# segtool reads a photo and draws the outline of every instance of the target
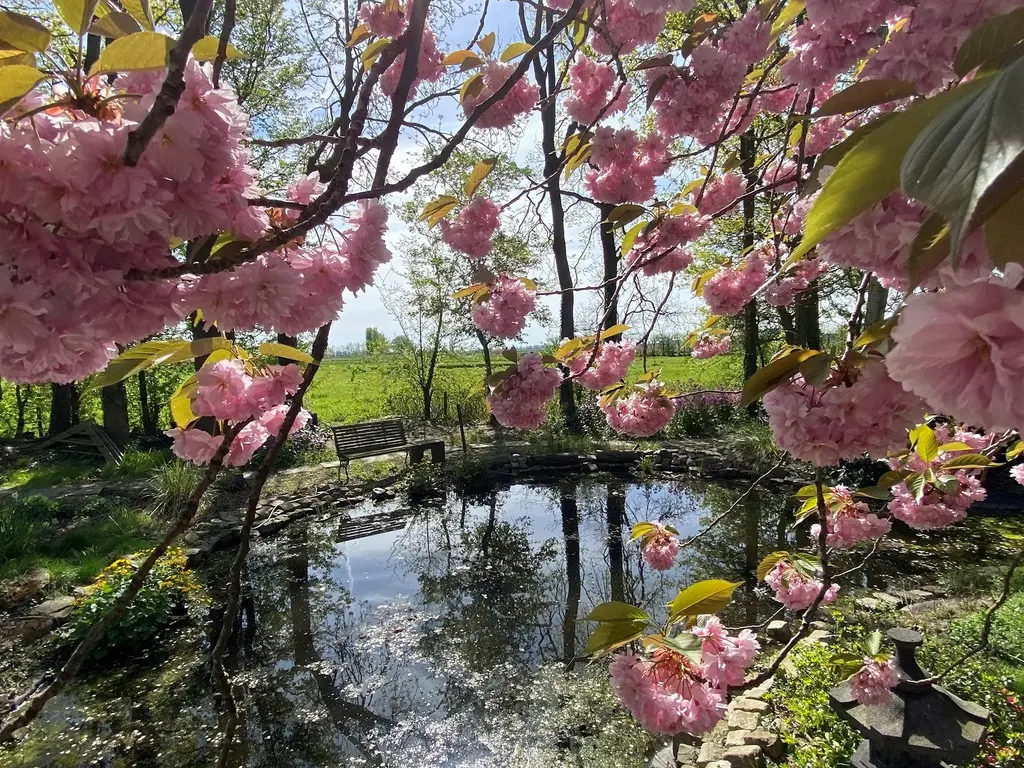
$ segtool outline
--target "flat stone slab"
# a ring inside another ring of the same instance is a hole
[[[729,748],[724,754],[722,758],[725,761],[733,768],[763,768],[765,764],[764,754],[761,748],[755,745],[747,745]]]
[[[59,622],[66,620],[70,615],[75,603],[75,598],[70,596],[63,596],[46,601],[32,608],[29,613],[33,616],[47,617]]]
[[[781,620],[773,620],[767,626],[764,633],[769,637],[777,641],[784,643],[792,637],[792,632],[788,622]]]
[[[898,608],[902,603],[900,598],[881,591],[872,592],[872,597],[876,599],[883,604],[887,604],[893,608]]]
[[[701,747],[696,763],[702,768],[717,761],[721,760],[725,752],[724,748],[711,742],[704,742]]]
[[[728,724],[730,729],[734,729],[752,731],[758,728],[759,717],[757,713],[740,710],[735,710],[730,713],[728,717]]]
[[[765,755],[772,761],[780,762],[785,753],[785,746],[780,736],[777,734],[767,730],[759,729],[747,734],[745,738],[745,743],[749,745],[755,745],[761,748]]]
[[[730,709],[735,710],[739,710],[757,713],[763,713],[769,709],[769,704],[762,700],[747,697],[743,696],[730,703]]]

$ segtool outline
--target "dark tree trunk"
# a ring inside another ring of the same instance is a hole
[[[80,423],[81,419],[81,393],[77,387],[77,385],[73,385],[70,395],[71,403],[71,425],[74,426]]]
[[[607,540],[610,574],[610,598],[614,601],[625,602],[623,542],[623,527],[625,523],[625,487],[623,483],[613,482],[608,484],[606,513],[607,519]]]
[[[115,444],[122,448],[126,446],[130,437],[130,427],[127,392],[125,382],[120,382],[101,388],[101,401],[103,426]]]
[[[618,313],[617,284],[615,280],[618,275],[619,263],[618,252],[615,241],[613,225],[605,223],[615,206],[608,204],[603,204],[599,206],[601,220],[600,229],[600,239],[602,248],[603,266],[603,317],[604,321],[603,328],[608,328],[618,323]],[[616,335],[612,340],[618,340],[622,335]]]
[[[138,381],[140,408],[140,414],[142,425],[143,433],[147,435],[154,435],[158,433],[158,422],[155,411],[151,411],[149,399],[148,386],[148,379],[145,371],[140,371],[138,375]]]
[[[15,436],[19,438],[24,436],[25,430],[25,413],[28,396],[24,391],[21,385],[15,385],[16,412],[17,416]]]
[[[792,345],[796,345],[800,343],[796,329],[795,329],[793,316],[787,307],[779,306],[777,311],[784,335],[786,343]]]
[[[865,316],[865,322],[868,326],[880,322],[884,317],[889,291],[881,285],[875,277],[872,277],[869,286]]]
[[[72,407],[74,384],[51,384],[51,404],[48,434],[52,436],[63,432],[72,426]],[[40,419],[40,434],[42,429]]]
[[[796,332],[799,344],[809,349],[820,349],[821,345],[819,314],[819,296],[818,285],[816,280],[809,288],[797,296],[795,307]]]
[[[490,344],[486,335],[481,331],[477,329],[476,334],[482,350],[485,368],[485,376],[489,378],[493,372],[493,365],[491,357]],[[489,424],[492,429],[500,429],[500,424],[492,413],[489,416]]]
[[[758,369],[759,338],[758,315],[756,300],[752,300],[745,306],[743,318],[744,345],[743,366],[744,380],[749,379]],[[758,181],[755,164],[756,156],[755,141],[752,134],[748,132],[742,136],[740,150],[741,166],[747,182],[746,187],[748,191],[755,189]],[[755,195],[747,195],[743,201],[743,242],[744,250],[748,252],[754,243]],[[758,404],[753,403],[748,407],[751,414],[756,413]]]
[[[564,489],[560,498],[567,581],[567,595],[562,627],[563,643],[563,662],[570,665],[576,654],[576,633],[581,593],[579,514],[574,489]]]
[[[278,333],[277,338],[277,343],[288,346],[297,348],[297,338],[283,333]],[[283,357],[279,357],[277,362],[281,365],[286,365],[290,363],[294,363],[294,361]]]
[[[423,398],[423,416],[425,420],[429,422],[431,420],[433,391],[431,386],[428,384],[421,387]]]

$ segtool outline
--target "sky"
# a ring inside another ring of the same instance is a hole
[[[389,338],[402,334],[399,325],[389,313],[382,298],[404,286],[401,240],[415,233],[393,212],[385,239],[393,254],[392,262],[379,268],[374,285],[355,298],[349,297],[338,319],[331,328],[330,343],[334,348],[363,343],[367,326],[377,328]],[[504,132],[475,130],[470,136],[484,142],[493,141],[497,153],[511,153],[518,164],[535,168],[540,166],[540,115],[535,111],[519,120],[514,128]],[[600,279],[592,271],[600,265],[599,246],[591,231],[597,219],[593,216],[570,222],[567,233],[571,261],[580,261],[576,284],[592,284]],[[515,3],[498,1],[489,3],[485,32],[495,31],[497,39],[494,49],[496,55],[509,44],[522,39]],[[440,36],[439,47],[446,51],[463,48],[476,30],[480,15],[475,13],[456,20],[450,29]],[[546,328],[531,320],[523,335],[523,341],[529,345],[546,343],[556,335],[558,314],[557,297],[541,297],[539,301],[547,305],[554,323]],[[454,99],[444,99],[424,123],[450,133],[461,123],[462,113]],[[391,179],[417,165],[420,147],[414,135],[403,137],[391,165]],[[578,294],[577,325],[583,328],[596,317],[596,303]],[[688,291],[676,291],[673,298],[685,316],[696,316],[696,302]],[[552,256],[542,253],[544,264],[539,275],[529,275],[553,286],[555,279]],[[392,211],[411,197],[403,193],[389,196],[387,202]]]

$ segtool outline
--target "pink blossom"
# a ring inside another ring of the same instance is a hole
[[[528,112],[536,105],[540,91],[524,77],[519,79],[508,93],[499,101],[490,107],[475,123],[477,128],[506,128],[512,125],[519,116]],[[467,95],[462,102],[463,112],[468,118],[477,107],[497,91],[509,78],[515,68],[513,64],[489,60],[480,68],[483,78],[483,88],[475,95]]]
[[[489,287],[487,297],[473,308],[472,317],[474,324],[481,330],[497,338],[510,339],[519,335],[525,327],[527,317],[536,306],[536,291],[528,287],[523,280],[507,275],[499,275]]]
[[[629,254],[628,260],[630,264],[639,264],[644,275],[651,275],[682,271],[689,267],[693,260],[692,252],[684,246],[699,238],[707,230],[711,223],[711,219],[692,210],[679,215],[664,216],[655,228],[639,237]]]
[[[407,20],[407,9],[404,3],[391,0],[387,2],[364,2],[359,9],[359,19],[367,28],[370,33],[376,36],[394,38],[404,31]]]
[[[703,626],[698,626],[693,629],[693,634],[702,638],[702,661],[705,676],[710,683],[716,687],[737,686],[743,683],[745,670],[752,664],[760,647],[755,635],[751,630],[743,629],[735,638],[729,635],[718,617],[712,615]]]
[[[722,354],[727,353],[731,347],[731,337],[727,335],[723,336],[716,336],[705,334],[700,337],[692,352],[692,357],[699,359],[707,359]]]
[[[279,434],[290,406],[286,404],[281,404],[263,413],[259,418],[259,422],[265,427],[269,434],[275,437]],[[310,414],[305,408],[300,408],[288,434],[292,435],[304,428],[311,418]]]
[[[664,392],[664,385],[657,380],[639,384],[628,395],[617,399],[603,407],[608,424],[615,430],[634,437],[650,437],[665,428],[675,414],[676,408],[674,403]]]
[[[810,607],[821,593],[824,585],[821,580],[809,577],[800,572],[788,561],[782,560],[765,576],[765,583],[775,591],[775,599],[791,610],[804,610]],[[839,585],[832,582],[822,598],[821,604],[830,604],[838,598]]]
[[[224,440],[222,436],[212,435],[200,429],[184,429],[176,428],[165,432],[166,435],[173,438],[172,452],[181,459],[201,465],[207,464],[212,458]]]
[[[980,282],[941,292],[915,294],[907,298],[893,335],[896,345],[886,358],[886,365],[892,378],[924,399],[933,411],[950,414],[961,421],[995,430],[1024,427],[1024,406],[1019,395],[1019,384],[1024,378],[1024,294],[993,282]]]
[[[704,283],[702,297],[713,315],[730,316],[739,314],[768,277],[768,260],[765,254],[755,251],[737,268],[723,268]]]
[[[243,466],[249,462],[254,454],[270,437],[270,433],[264,425],[258,421],[252,421],[240,430],[232,443],[224,462],[224,466],[233,467]]]
[[[675,558],[680,549],[680,543],[678,537],[666,529],[661,523],[653,522],[654,530],[643,537],[641,541],[643,558],[646,563],[656,570],[661,571],[669,570],[674,564]]]
[[[873,514],[866,503],[854,501],[851,492],[843,486],[836,486],[831,490],[832,497],[827,515],[828,530],[826,540],[828,547],[847,548],[860,542],[874,540],[891,531],[891,521]],[[817,523],[811,526],[811,535],[814,540],[818,539],[821,529],[821,525]]]
[[[764,404],[773,434],[778,445],[798,459],[812,462],[820,466],[835,466],[842,460],[854,459],[864,454],[880,458],[904,445],[907,431],[919,422],[924,414],[924,405],[919,399],[904,390],[888,376],[885,366],[877,361],[868,361],[852,383],[823,388],[808,385],[800,376],[764,395]]]
[[[698,204],[698,208],[701,213],[708,216],[721,212],[727,212],[733,209],[738,200],[746,191],[746,180],[740,173],[728,172],[712,181],[705,187],[703,195]],[[699,189],[692,194],[698,194]]]
[[[635,342],[624,340],[617,342],[601,342],[595,355],[593,349],[584,349],[569,361],[570,372],[579,384],[590,390],[599,391],[623,379],[635,357]]]
[[[891,691],[900,681],[899,675],[891,661],[884,662],[865,657],[864,666],[849,679],[851,690],[855,698],[860,704],[874,706],[885,704],[892,700],[892,695]]]
[[[590,162],[597,167],[587,172],[583,181],[589,193],[597,200],[608,203],[645,202],[655,195],[655,178],[665,172],[669,166],[668,141],[655,132],[641,138],[631,129],[614,130],[605,126],[597,127],[591,146]]]
[[[623,111],[628,105],[630,87],[627,82],[619,92],[616,82],[615,72],[610,65],[596,62],[585,56],[580,56],[570,68],[570,80],[573,96],[565,101],[566,110],[572,118],[583,125],[594,124],[599,118]]]
[[[503,426],[521,429],[536,429],[545,421],[547,405],[561,382],[562,376],[556,369],[544,367],[542,357],[536,353],[527,353],[521,357],[513,372],[491,390],[488,400],[492,413]]]
[[[1020,485],[1024,486],[1024,463],[1020,463],[1010,468],[1009,473],[1014,480]]]
[[[955,473],[956,491],[946,493],[930,483],[925,485],[924,492],[919,500],[904,482],[891,488],[892,498],[887,507],[893,516],[914,528],[924,530],[942,528],[965,518],[969,507],[976,501],[983,501],[986,497],[986,491],[977,477],[965,470],[961,470]]]
[[[219,420],[239,421],[250,417],[253,412],[253,406],[246,394],[252,382],[251,376],[246,372],[244,364],[239,360],[233,358],[218,361],[210,365],[205,365],[196,372],[197,387],[192,402],[192,409],[195,414],[201,416],[211,416]]]
[[[484,197],[475,197],[464,207],[452,224],[443,219],[440,223],[442,231],[442,240],[453,249],[461,252],[473,259],[481,259],[493,249],[492,237],[500,225],[500,209],[491,199]]]
[[[420,46],[416,78],[410,86],[413,93],[421,82],[436,82],[444,74],[445,68],[442,64],[445,55],[438,49],[436,38],[432,30],[428,27],[424,31]],[[380,89],[387,96],[393,96],[400,79],[405,60],[405,52],[398,55],[395,60],[382,75],[380,79]]]
[[[765,301],[772,306],[785,306],[793,302],[797,295],[807,289],[816,278],[827,271],[827,266],[816,259],[804,259],[782,274],[777,280],[772,282],[765,290]]]
[[[269,410],[284,403],[287,395],[295,393],[303,380],[302,374],[297,365],[289,364],[285,365],[269,365],[261,376],[254,377],[245,393],[254,414]]]

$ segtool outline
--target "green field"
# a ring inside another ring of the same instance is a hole
[[[334,358],[324,363],[307,395],[307,406],[319,415],[321,422],[326,424],[349,423],[391,415],[415,416],[422,413],[420,395],[411,372],[379,360],[370,358]],[[648,370],[661,368],[663,380],[687,388],[738,388],[742,380],[742,358],[740,354],[729,354],[707,360],[698,360],[688,357],[652,357],[647,360]],[[451,356],[439,365],[434,406],[435,412],[442,407],[442,393],[447,392],[454,411],[454,403],[461,403],[466,413],[476,417],[482,414],[484,370],[482,356],[468,355]],[[643,372],[642,362],[638,360],[630,371],[635,376]],[[504,364],[505,360],[498,358],[496,365]]]

